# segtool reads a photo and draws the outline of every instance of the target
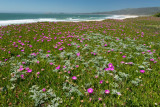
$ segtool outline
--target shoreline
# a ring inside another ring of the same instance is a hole
[[[129,18],[136,18],[141,16],[139,15],[113,15],[110,17],[105,17],[102,19],[94,19],[96,20],[92,19],[94,20],[86,19],[74,19],[70,18],[64,19],[48,18],[31,19],[27,19],[13,20],[0,20],[0,27],[2,26],[15,25],[24,24],[31,23],[46,22],[82,22],[97,21],[101,21],[109,19],[122,20]]]

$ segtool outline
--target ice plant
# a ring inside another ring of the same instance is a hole
[[[144,70],[140,70],[141,73],[144,73],[146,71]]]
[[[95,77],[96,78],[98,78],[97,74]]]
[[[122,64],[126,62],[122,61],[121,61]]]
[[[41,74],[39,73],[41,72],[37,72],[37,75]]]
[[[91,88],[90,87],[87,91],[89,92],[87,93],[93,93],[93,89]]]
[[[126,55],[122,56],[124,58],[127,56],[124,56]]]
[[[27,70],[28,73],[31,73],[32,71],[32,69]]]
[[[24,75],[22,73],[21,78],[22,79],[24,79]]]
[[[29,67],[28,67],[26,68],[25,69],[25,70],[29,70]]]
[[[103,80],[102,80],[98,83],[102,84],[103,82]]]
[[[109,90],[105,90],[105,93],[108,94],[111,92]]]
[[[103,99],[99,97],[98,100],[101,101]]]
[[[107,44],[103,45],[106,46],[107,46]]]
[[[60,69],[60,64],[57,68],[56,66],[56,69]]]
[[[47,90],[44,88],[41,90],[44,92]]]
[[[150,61],[154,61],[154,59],[150,59]]]
[[[22,62],[22,64],[25,64],[25,62]]]
[[[154,61],[154,63],[157,63],[157,61]]]
[[[63,48],[59,48],[59,50],[63,50]]]
[[[80,52],[75,55],[80,56]]]
[[[112,63],[109,63],[108,66],[109,68],[113,68],[114,67]]]
[[[73,76],[72,79],[75,80],[78,78],[75,76]]]
[[[19,68],[19,72],[20,71],[24,70],[24,68]]]
[[[51,65],[53,65],[52,61],[50,64]]]

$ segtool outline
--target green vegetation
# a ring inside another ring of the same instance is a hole
[[[160,13],[158,13],[153,16],[157,17],[160,17]]]
[[[137,17],[139,18],[120,20],[110,20],[87,22],[50,22],[14,25],[0,27],[0,79],[1,77],[0,86],[0,106],[5,107],[11,106],[16,107],[35,107],[33,106],[50,107],[80,107],[95,107],[130,106],[137,107],[142,106],[147,107],[160,106],[160,47],[160,28],[155,26],[160,26],[160,18],[156,17]]]

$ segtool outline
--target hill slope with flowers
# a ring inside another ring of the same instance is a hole
[[[115,20],[110,20],[87,22],[50,22],[15,25],[6,26],[0,27],[0,79],[1,77],[0,86],[0,106],[43,106],[54,107],[61,106],[59,107],[70,106],[123,106],[151,106],[160,105],[160,58],[160,18],[152,17],[140,17],[135,19]]]

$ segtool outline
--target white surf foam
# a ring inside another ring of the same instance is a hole
[[[106,17],[106,19],[122,19],[131,18],[135,18],[139,16],[137,16],[125,15],[114,15],[110,17]]]
[[[95,19],[97,18],[94,19],[92,16],[92,18],[84,19],[77,18],[77,19],[70,18],[64,19],[48,18],[33,19],[29,19],[15,20],[0,20],[0,26],[4,26],[14,24],[22,24],[29,23],[44,22],[73,22],[88,21],[101,21],[107,19],[122,19],[131,18],[135,18],[139,16],[135,16],[123,15],[113,15],[109,17],[104,17],[100,19],[101,18],[97,19],[99,18]]]

